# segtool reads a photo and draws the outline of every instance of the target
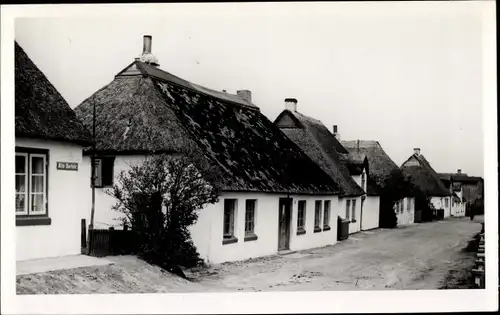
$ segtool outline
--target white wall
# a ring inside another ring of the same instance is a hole
[[[124,216],[124,214],[120,212],[112,210],[112,206],[116,203],[115,199],[107,194],[106,192],[110,188],[95,188],[95,203],[94,224],[94,228],[99,229],[106,229],[112,226],[116,229],[123,229],[121,220]],[[113,173],[116,181],[116,177],[120,172],[129,170],[131,165],[136,165],[142,163],[145,158],[143,155],[126,155],[124,156],[116,156],[115,160]],[[88,156],[84,156],[83,160],[85,171],[85,194],[90,196],[87,200],[86,198],[87,203],[86,207],[91,210],[91,197],[92,192],[91,185],[91,158]],[[90,224],[90,210],[87,219],[87,225]]]
[[[431,197],[431,202],[436,209],[444,209],[444,218],[446,218],[450,216],[451,214],[451,206],[450,197],[435,197]],[[446,198],[449,200],[448,203],[448,207],[445,207],[445,200]]]
[[[361,230],[368,230],[380,227],[379,226],[379,222],[380,200],[380,196],[367,196],[364,202],[362,214],[361,225]]]
[[[198,221],[190,229],[193,241],[201,257],[212,263],[240,260],[267,255],[276,254],[278,250],[278,222],[279,198],[285,198],[286,195],[255,193],[224,193],[220,196],[220,200],[217,204],[209,205],[199,211]],[[296,250],[323,246],[336,243],[337,235],[337,222],[338,208],[337,196],[299,196],[291,195],[293,202],[291,225],[290,250]],[[115,199],[105,193],[106,188],[96,188],[95,217],[94,222],[95,228],[106,228],[113,226],[118,229],[122,228],[120,218],[124,215],[110,209],[115,203]],[[224,198],[238,199],[235,221],[235,235],[238,239],[238,243],[222,244],[223,224],[223,212]],[[330,221],[331,230],[314,233],[314,200],[331,200]],[[259,239],[252,241],[244,242],[245,204],[245,199],[257,199],[255,218],[255,233]],[[120,171],[129,169],[131,165],[144,162],[144,156],[136,155],[134,156],[116,156],[114,170],[115,177]],[[297,224],[298,200],[306,200],[306,234],[297,235]],[[90,183],[90,157],[84,157],[86,168],[86,190],[90,196],[91,192]],[[90,198],[87,206],[90,210]]]
[[[347,197],[339,198],[338,200],[339,210],[339,214],[341,218],[346,219],[346,201],[347,199],[351,200],[350,213],[350,218],[351,222],[349,225],[349,234],[351,234],[356,233],[360,231],[360,216],[361,196],[357,196],[359,197]],[[355,220],[353,220],[352,215],[352,200],[355,199],[356,201],[355,216]]]
[[[453,205],[453,198],[451,198],[452,202],[451,216],[462,217],[460,216],[465,216],[465,203],[462,202],[463,192],[462,190],[455,192],[461,201],[456,204],[457,205]]]
[[[409,197],[402,199],[403,205],[403,211],[402,213],[398,211],[397,210],[397,203],[395,207],[395,211],[397,218],[397,224],[400,225],[407,225],[412,224],[414,223],[415,209],[415,199],[413,198],[408,198]],[[412,200],[410,207],[409,211],[408,209],[408,202],[410,202],[410,199]]]
[[[16,146],[44,149],[49,149],[48,191],[48,214],[51,219],[51,225],[29,226],[16,226],[16,260],[23,260],[68,255],[79,254],[81,250],[80,238],[81,234],[81,219],[86,217],[91,209],[85,207],[85,199],[90,197],[84,188],[85,178],[85,170],[82,166],[82,147],[75,144],[52,141],[16,138]],[[57,170],[57,161],[78,163],[78,171]]]
[[[218,263],[241,260],[262,256],[275,254],[278,252],[279,198],[285,198],[287,195],[256,193],[223,193],[218,203],[207,207],[199,211],[198,222],[190,228],[193,241],[201,257],[211,263]],[[290,250],[297,250],[332,245],[337,242],[337,216],[338,212],[336,196],[302,196],[290,195],[293,199],[290,238]],[[225,198],[238,199],[235,217],[235,235],[239,242],[228,244],[223,244],[223,207]],[[314,233],[314,222],[315,200],[331,200],[330,221],[331,230]],[[245,241],[245,199],[257,199],[255,218],[255,233],[259,239],[251,241]],[[306,200],[305,234],[297,235],[297,224],[298,200]]]

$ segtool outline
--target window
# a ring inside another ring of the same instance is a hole
[[[314,231],[316,232],[321,231],[321,203],[323,202],[319,201],[316,201],[315,204],[315,227]]]
[[[352,202],[352,218],[351,222],[356,222],[356,199],[353,199]]]
[[[411,211],[412,203],[412,198],[407,198],[407,211],[409,212]]]
[[[449,199],[447,198],[445,198],[445,208],[448,208],[449,206]]]
[[[365,173],[362,173],[361,176],[361,187],[366,193],[365,181],[366,183],[365,177]]]
[[[48,219],[47,185],[48,165],[48,150],[16,147],[15,164],[15,203],[16,225],[46,225],[50,224],[50,219]]]
[[[235,199],[225,199],[224,204],[223,239],[223,244],[233,243],[234,242],[238,242],[234,235],[234,226],[236,206],[237,200]]]
[[[245,241],[255,240],[258,238],[257,237],[254,232],[255,222],[255,216],[256,200],[252,200],[248,199],[247,201],[246,199],[245,221]]]
[[[298,203],[298,207],[297,226],[297,234],[305,234],[305,225],[306,205],[306,201],[304,200],[299,200]]]
[[[109,187],[113,185],[113,179],[114,157],[97,157],[95,160],[95,187],[100,188],[105,187]]]
[[[350,220],[350,202],[351,200],[349,199],[347,200],[346,201],[346,219],[349,220]]]
[[[330,228],[329,224],[330,218],[330,207],[331,201],[329,200],[325,200],[324,202],[324,206],[323,225],[323,230],[329,230]]]

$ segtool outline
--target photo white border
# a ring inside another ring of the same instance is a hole
[[[14,313],[31,314],[148,313],[188,314],[199,313],[327,313],[430,312],[489,311],[498,310],[498,206],[497,141],[496,52],[495,1],[470,1],[432,2],[426,1],[413,3],[391,2],[369,2],[329,3],[330,6],[350,6],[354,9],[368,11],[387,10],[391,6],[412,5],[415,10],[426,8],[431,4],[435,10],[457,6],[479,7],[483,14],[483,76],[484,97],[483,101],[485,206],[486,252],[487,281],[485,290],[438,290],[299,292],[149,294],[47,295],[15,296],[15,223],[14,211],[8,211],[14,207],[14,190],[14,71],[14,19],[18,17],[70,17],[151,16],[168,6],[171,12],[195,14],[228,14],[242,7],[260,11],[264,14],[286,14],[288,8],[300,8],[309,14],[324,13],[322,3],[284,3],[152,4],[22,5],[1,6],[1,194],[1,297],[2,313],[9,314]]]

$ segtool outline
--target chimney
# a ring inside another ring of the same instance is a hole
[[[461,174],[462,172],[461,168],[460,170],[459,168],[457,171],[457,174]]]
[[[144,35],[143,40],[143,54],[151,54],[152,42],[152,36],[148,35]]]
[[[414,153],[416,156],[420,155],[420,148],[414,148]]]
[[[338,127],[337,125],[333,125],[333,134],[337,140],[340,140],[340,136],[338,132]]]
[[[152,65],[156,67],[159,66],[158,61],[158,60],[152,53],[152,36],[150,35],[144,35],[143,38],[143,50],[142,54],[139,59],[141,61],[148,64]]]
[[[297,99],[293,98],[286,98],[285,101],[285,108],[288,110],[293,111],[297,111],[297,103],[298,103]]]
[[[252,102],[251,91],[249,90],[237,90],[237,96],[238,96],[247,102],[251,104]]]

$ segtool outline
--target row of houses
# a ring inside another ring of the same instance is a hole
[[[221,189],[220,201],[201,209],[197,223],[191,227],[192,239],[201,257],[211,263],[239,260],[289,251],[331,245],[337,242],[337,217],[348,220],[350,234],[379,227],[380,213],[380,193],[393,170],[409,174],[420,188],[428,191],[436,208],[445,210],[445,216],[464,214],[464,193],[461,178],[458,174],[437,174],[418,150],[399,168],[385,152],[378,141],[341,141],[336,125],[330,131],[321,121],[301,113],[296,98],[285,99],[283,112],[272,123],[253,102],[250,90],[240,90],[234,95],[200,86],[160,69],[157,58],[151,54],[151,36],[144,36],[144,49],[142,55],[116,74],[112,82],[95,92],[73,110],[19,45],[15,42],[16,212],[16,256],[20,260],[76,254],[80,252],[80,221],[85,218],[90,223],[90,208],[95,208],[94,228],[123,228],[123,215],[111,209],[116,200],[105,192],[114,182],[118,173],[140,163],[151,153],[184,154],[186,146],[194,149],[190,151],[220,173],[216,183]],[[396,203],[395,211],[400,225],[414,223],[415,201],[410,193]],[[96,153],[95,173],[96,177],[95,199],[92,201],[91,164],[92,143]],[[95,133],[95,143],[90,132]]]

